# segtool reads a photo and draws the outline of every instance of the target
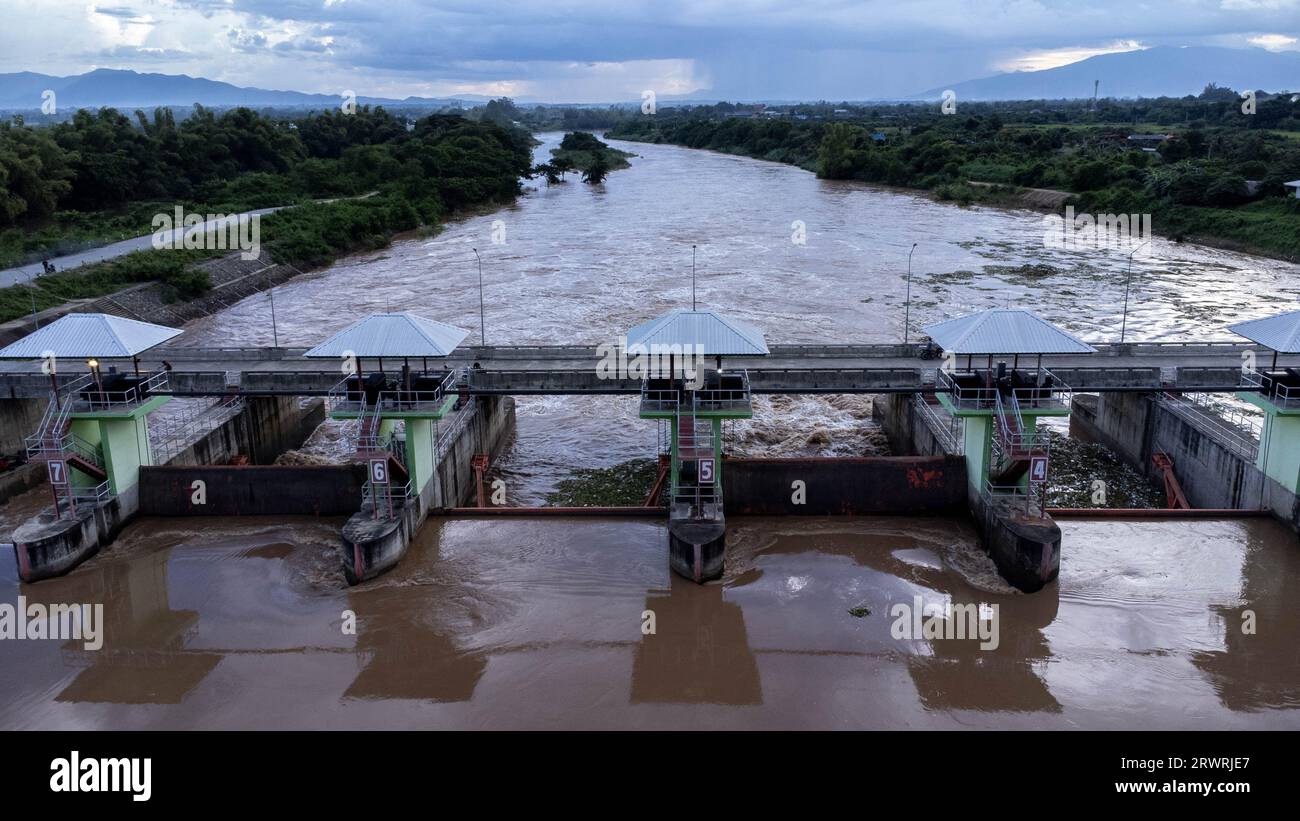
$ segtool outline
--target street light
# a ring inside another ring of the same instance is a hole
[[[911,274],[912,256],[918,244],[914,242],[912,245],[908,255],[907,287],[905,305],[904,340],[904,345],[909,344],[910,320],[910,280]]]
[[[1132,260],[1137,251],[1151,242],[1148,240],[1140,244],[1133,249],[1128,256],[1128,271],[1126,279],[1126,284],[1120,344],[1124,343],[1126,332],[1127,309],[1128,305],[1131,281],[1132,265]]]
[[[481,346],[485,347],[485,318],[483,290],[482,267],[480,255],[476,248],[472,248],[478,262],[478,279],[480,298],[480,316],[481,338]]]
[[[268,273],[267,278],[268,292],[270,303],[271,316],[273,329],[273,345],[278,348],[278,333],[276,319],[276,314],[274,300],[274,285],[270,282]]]
[[[692,311],[696,311],[696,246],[694,243],[692,246]]]
[[[31,300],[33,325],[35,330],[39,330],[39,323],[37,315],[37,309],[35,297],[35,289],[34,274],[26,274],[29,286],[29,292]]]

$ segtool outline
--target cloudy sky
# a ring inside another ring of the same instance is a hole
[[[240,85],[336,94],[343,88],[374,96],[481,94],[556,101],[595,102],[638,99],[645,88],[660,94],[735,99],[863,99],[895,96],[1008,70],[1046,68],[1100,53],[1159,45],[1212,45],[1300,51],[1300,0],[780,0],[322,0],[0,0],[0,72],[29,70],[61,76],[103,67],[203,76]]]

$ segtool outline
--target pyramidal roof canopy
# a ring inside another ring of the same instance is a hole
[[[642,345],[653,351],[652,345],[690,347],[701,345],[705,356],[724,355],[767,355],[769,351],[762,332],[753,326],[738,320],[726,318],[711,310],[675,310],[634,327],[627,332],[627,346]]]
[[[945,350],[960,354],[1075,354],[1094,353],[1095,349],[1071,334],[1061,330],[1029,311],[1020,309],[994,309],[959,317],[923,329]]]
[[[1227,327],[1230,331],[1280,353],[1300,353],[1300,309],[1268,317],[1237,323]]]
[[[468,331],[406,312],[371,314],[306,352],[304,356],[312,358],[335,358],[345,356],[370,357],[443,357],[449,355],[468,335]]]
[[[181,334],[182,330],[101,313],[70,313],[0,350],[0,359],[37,359],[52,354],[57,358],[129,358]]]

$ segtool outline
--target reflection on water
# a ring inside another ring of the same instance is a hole
[[[337,520],[146,520],[131,525],[111,548],[63,578],[20,587],[12,558],[0,556],[0,602],[103,602],[108,630],[102,651],[52,641],[0,641],[0,728],[363,727],[411,728],[1300,727],[1300,612],[1288,598],[1300,585],[1300,555],[1294,534],[1274,522],[1065,522],[1060,580],[1028,597],[1001,582],[965,518],[734,519],[730,524],[727,575],[702,588],[671,576],[662,522],[591,519],[429,521],[395,571],[349,590],[336,564]],[[436,239],[402,241],[276,288],[281,342],[308,346],[367,312],[401,308],[471,327],[479,306],[472,246],[484,253],[489,343],[594,343],[690,299],[689,245],[700,245],[700,302],[752,321],[777,342],[891,341],[900,337],[906,249],[919,241],[912,316],[921,325],[966,310],[1019,302],[1091,340],[1113,338],[1126,261],[1122,255],[1043,251],[1041,215],[937,204],[913,195],[819,180],[795,168],[665,146],[632,145],[640,157],[601,188],[571,183],[532,191],[511,208],[451,225]],[[1223,338],[1222,324],[1260,312],[1296,289],[1296,266],[1156,240],[1150,260],[1134,260],[1139,286],[1130,324],[1152,339]],[[656,428],[636,420],[633,398],[535,397],[521,399],[514,448],[494,467],[507,479],[508,504],[534,504],[573,467],[598,467],[655,453]],[[738,452],[862,455],[883,449],[865,397],[775,397],[758,401],[755,421],[727,432]],[[996,650],[967,641],[893,638],[891,607],[920,595],[927,602],[996,606],[1000,615]],[[269,298],[260,294],[188,326],[182,345],[265,345],[271,342]],[[336,458],[349,447],[343,430],[326,424],[313,438],[307,458]],[[46,504],[44,488],[0,508],[5,531]],[[795,218],[808,224],[808,245],[788,241]],[[489,242],[492,220],[506,220],[507,244]],[[641,633],[646,610],[654,612],[655,632]]]
[[[790,519],[744,518],[734,521],[727,574],[720,583],[696,587],[668,571],[662,523],[630,520],[430,520],[398,569],[350,590],[333,563],[338,522],[211,520],[201,530],[148,519],[131,526],[115,546],[64,578],[19,587],[11,560],[0,567],[0,601],[104,602],[105,648],[86,652],[79,642],[0,641],[0,728],[105,727],[793,728],[798,727],[1300,727],[1300,615],[1284,596],[1300,582],[1300,559],[1293,535],[1271,521],[1067,523],[1061,580],[1034,596],[1019,595],[997,580],[965,520],[893,518]],[[998,606],[999,646],[981,651],[978,640],[895,639],[891,606],[919,595],[927,602]],[[1243,634],[1241,613],[1255,612],[1257,633]],[[645,611],[654,612],[654,633],[642,634]]]

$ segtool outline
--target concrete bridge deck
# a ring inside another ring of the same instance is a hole
[[[754,393],[873,393],[914,392],[934,383],[934,373],[944,361],[919,358],[920,346],[891,344],[772,344],[769,357],[725,357],[724,368],[748,370]],[[1075,391],[1155,390],[1171,386],[1184,391],[1228,392],[1237,390],[1244,354],[1253,352],[1259,367],[1271,365],[1273,353],[1256,345],[1235,342],[1098,344],[1096,355],[1044,356],[1042,362]],[[152,370],[167,362],[172,365],[172,392],[176,395],[276,394],[323,395],[343,378],[342,362],[304,358],[305,347],[218,348],[163,345],[144,354],[140,368]],[[596,346],[466,346],[445,361],[450,366],[478,365],[472,376],[471,391],[478,394],[628,394],[640,392],[638,378],[602,379],[596,374],[600,357]],[[0,398],[34,398],[48,396],[49,379],[35,362],[0,362]],[[61,362],[60,381],[84,373],[84,362]],[[1279,356],[1279,365],[1300,366],[1300,356]],[[1036,365],[1037,357],[1022,356],[1021,367]],[[378,368],[373,358],[362,362],[365,371]],[[391,374],[401,363],[391,359],[384,364]],[[974,357],[976,368],[987,362],[987,357]],[[422,362],[412,359],[411,366],[419,370]],[[965,357],[957,357],[958,366],[965,366]]]

